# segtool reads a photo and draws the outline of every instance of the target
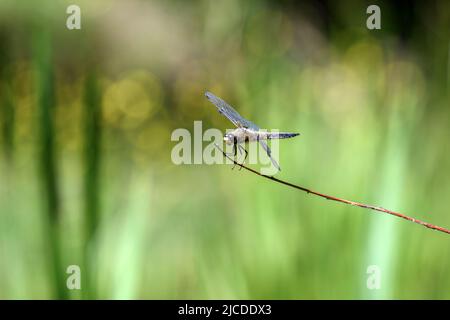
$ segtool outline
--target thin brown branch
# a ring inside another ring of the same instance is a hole
[[[215,146],[222,152],[224,156],[230,160],[235,164],[246,170],[255,174],[262,177],[287,186],[300,190],[309,194],[312,194],[326,199],[351,205],[363,208],[381,212],[385,213],[407,220],[423,226],[427,228],[450,234],[450,230],[445,228],[428,223],[411,217],[401,213],[389,210],[384,208],[348,200],[332,196],[315,191],[271,176],[265,175],[238,162],[229,156],[217,145]]]

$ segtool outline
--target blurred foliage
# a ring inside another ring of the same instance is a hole
[[[450,299],[449,237],[393,217],[319,200],[222,165],[174,165],[171,161],[171,132],[178,127],[193,131],[193,120],[203,120],[203,128],[231,128],[202,95],[207,88],[228,101],[245,116],[262,126],[302,132],[300,137],[280,143],[281,178],[348,199],[380,205],[443,226],[450,226],[446,198],[450,191],[450,106],[450,5],[447,1],[402,4],[380,1],[383,29],[370,31],[366,27],[368,1],[321,1],[308,4],[291,1],[77,1],[81,8],[82,30],[66,29],[68,1],[0,1],[0,9],[0,298],[245,298],[300,299],[425,298]],[[82,290],[65,290],[66,267],[74,264],[82,267]],[[367,267],[377,264],[382,273],[381,290],[367,290]]]

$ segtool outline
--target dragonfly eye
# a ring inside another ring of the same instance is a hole
[[[227,143],[231,142],[233,139],[232,135],[229,134],[225,134],[224,137],[224,141]]]

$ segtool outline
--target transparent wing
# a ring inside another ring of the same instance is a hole
[[[277,162],[275,160],[271,155],[271,150],[265,142],[261,140],[259,140],[260,143],[263,148],[264,149],[271,160],[274,166],[280,171],[281,171],[281,169]]]
[[[206,98],[216,106],[219,112],[228,118],[235,126],[244,128],[248,128],[256,131],[260,128],[252,122],[244,118],[232,107],[223,100],[210,92],[206,91],[205,94]]]

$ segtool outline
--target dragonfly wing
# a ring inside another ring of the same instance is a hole
[[[206,91],[205,94],[206,98],[216,106],[219,112],[228,118],[235,126],[245,128],[249,128],[255,130],[259,130],[259,127],[250,121],[244,118],[232,107],[223,100],[210,92]]]
[[[277,162],[273,158],[271,154],[271,150],[265,142],[261,140],[259,140],[260,143],[263,148],[266,152],[273,164],[280,172],[281,170],[281,169]]]
[[[260,130],[260,127],[255,124],[252,122],[246,119],[242,118],[241,120],[244,128],[252,129],[252,130],[256,131]]]

